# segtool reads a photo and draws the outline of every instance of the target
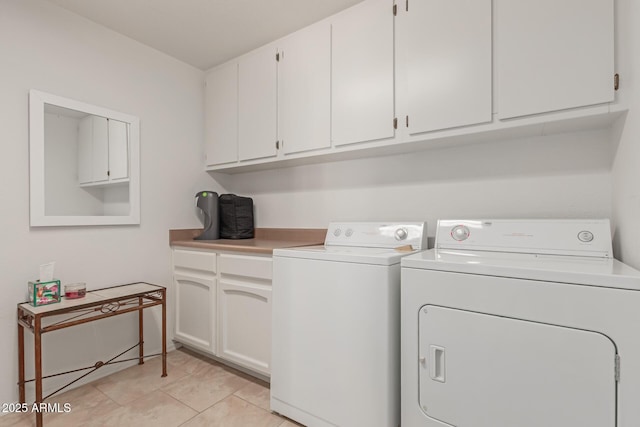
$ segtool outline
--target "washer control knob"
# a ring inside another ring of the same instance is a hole
[[[580,231],[578,234],[578,239],[582,242],[586,243],[591,242],[594,238],[594,236],[592,232],[585,230],[584,231]]]
[[[408,236],[408,232],[406,228],[403,227],[401,228],[396,229],[395,234],[395,239],[401,241],[401,240],[405,240]]]
[[[335,237],[336,237],[340,236],[342,232],[340,228],[336,228],[333,233]]]
[[[453,227],[450,234],[453,239],[457,241],[463,241],[467,239],[468,238],[470,234],[470,230],[466,226],[462,225],[458,225],[454,227]]]
[[[347,229],[345,232],[345,236],[348,237],[352,236],[353,234],[353,230],[351,229]]]

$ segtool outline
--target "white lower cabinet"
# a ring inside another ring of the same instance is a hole
[[[246,255],[174,248],[173,251],[176,319],[175,340],[186,345],[213,355],[265,376],[270,376],[271,330],[271,294],[272,260],[271,255]]]
[[[267,286],[221,280],[218,289],[218,299],[219,303],[218,318],[219,331],[218,338],[218,356],[266,375],[270,375],[271,325],[271,289]]]
[[[175,294],[175,340],[210,354],[216,354],[216,301],[217,295],[216,280],[216,254],[212,252],[195,251],[175,248],[173,252],[173,263]]]
[[[194,275],[174,273],[174,281],[176,288],[176,340],[212,354],[216,354],[216,337],[215,318],[216,296],[216,280]]]
[[[218,356],[265,375],[270,375],[271,331],[271,296],[272,260],[271,256],[254,256],[227,254],[219,254],[220,278],[218,290]]]

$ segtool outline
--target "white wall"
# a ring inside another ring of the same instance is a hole
[[[611,157],[608,130],[569,133],[527,139],[511,140],[434,150],[404,155],[347,161],[228,176],[213,174],[228,190],[253,197],[256,211],[256,225],[260,227],[326,227],[330,220],[424,220],[428,222],[429,235],[433,236],[437,218],[500,218],[517,217],[530,218],[611,217],[610,167]]]
[[[56,276],[66,283],[85,280],[91,289],[142,280],[171,287],[170,254],[167,231],[171,228],[196,227],[200,225],[194,206],[194,194],[201,189],[222,191],[203,170],[203,72],[41,0],[1,0],[0,6],[0,180],[2,184],[0,208],[0,285],[2,292],[0,305],[0,366],[4,367],[0,380],[0,402],[17,401],[17,349],[16,304],[26,298],[27,281],[37,277],[38,265],[53,260],[57,262]],[[137,226],[74,227],[29,228],[28,113],[28,91],[32,88],[135,115],[141,119],[141,224]],[[44,340],[45,372],[50,373],[78,364],[85,366],[110,357],[133,342],[135,337],[135,316],[126,315],[116,318],[46,335]],[[145,344],[149,351],[158,350],[159,311],[155,310],[147,323],[149,333]]]
[[[640,209],[640,110],[640,94],[638,90],[640,86],[640,30],[637,25],[640,20],[640,3],[634,0],[618,0],[617,3],[619,72],[621,76],[621,91],[624,95],[624,102],[630,107],[626,119],[620,121],[616,130],[613,149],[617,149],[614,159],[612,171],[613,197],[613,210],[616,227],[614,242],[614,251],[620,259],[640,270]]]

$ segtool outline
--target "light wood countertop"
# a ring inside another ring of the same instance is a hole
[[[272,254],[273,249],[314,245],[320,245],[324,243],[326,233],[326,229],[279,228],[255,228],[255,237],[251,239],[229,239],[207,240],[193,240],[193,238],[201,234],[203,229],[185,229],[169,230],[169,237],[170,245],[180,247],[205,249],[223,251],[233,251],[249,253]]]

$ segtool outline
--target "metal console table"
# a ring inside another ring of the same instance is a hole
[[[138,364],[143,364],[145,357],[162,355],[162,377],[167,376],[166,359],[166,289],[161,286],[145,283],[134,283],[87,292],[85,297],[77,299],[64,299],[59,303],[35,307],[26,302],[17,305],[19,367],[19,397],[22,404],[26,404],[25,383],[35,381],[35,404],[39,405],[46,399],[105,365],[138,359]],[[41,334],[135,311],[138,313],[139,342],[106,362],[99,361],[91,366],[70,371],[44,376],[42,372],[42,345]],[[162,353],[144,356],[143,333],[143,310],[158,305],[162,306]],[[89,371],[43,398],[42,379],[85,370]],[[34,349],[35,379],[25,380],[24,328],[29,329],[34,335]],[[136,347],[139,347],[139,355],[135,359],[115,360]],[[36,426],[43,427],[43,411],[36,411]],[[43,326],[43,318],[65,315],[63,320],[48,322]]]

